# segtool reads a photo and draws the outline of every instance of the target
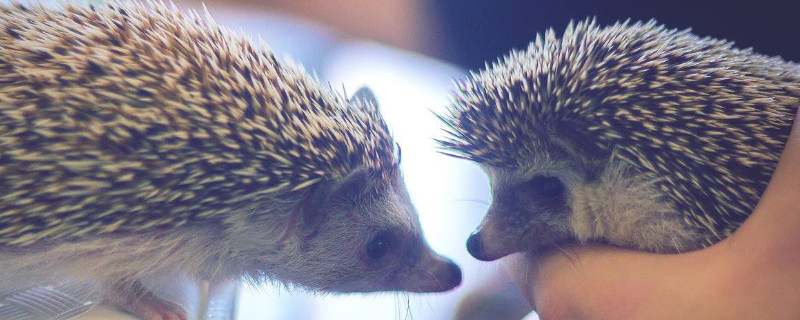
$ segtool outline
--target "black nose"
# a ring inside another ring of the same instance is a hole
[[[469,236],[467,243],[467,249],[470,254],[475,258],[479,260],[484,260],[480,257],[482,257],[483,246],[480,237],[480,233],[476,232]]]
[[[456,286],[460,285],[460,284],[462,280],[462,272],[459,266],[453,262],[449,262],[448,269],[450,269],[448,273],[450,276],[450,283]]]

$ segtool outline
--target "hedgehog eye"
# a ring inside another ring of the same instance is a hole
[[[372,260],[378,260],[385,256],[392,244],[393,240],[392,234],[386,231],[381,231],[376,234],[370,241],[366,246],[366,250],[368,257]]]
[[[523,185],[524,191],[526,194],[530,195],[537,204],[545,206],[552,206],[557,205],[563,202],[565,187],[561,180],[555,177],[539,175],[533,178]]]

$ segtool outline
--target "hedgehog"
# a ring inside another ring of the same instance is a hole
[[[669,29],[655,22],[620,22],[601,28],[593,18],[569,24],[560,40],[551,28],[522,51],[514,51],[500,60],[458,82],[446,110],[438,114],[445,124],[445,134],[437,140],[443,153],[476,162],[488,175],[493,200],[476,232],[467,239],[467,250],[478,260],[491,261],[515,252],[554,249],[561,244],[595,242],[658,253],[680,253],[708,247],[733,233],[755,207],[776,166],[800,102],[800,65],[735,47],[732,42],[694,35],[690,30]]]
[[[444,292],[459,285],[462,275],[456,263],[433,252],[421,233],[418,216],[401,177],[399,150],[382,117],[375,97],[368,88],[357,91],[349,100],[293,64],[279,62],[271,51],[197,13],[177,10],[174,5],[153,2],[113,1],[101,6],[64,5],[60,8],[28,7],[18,4],[0,7],[0,250],[0,291],[30,287],[51,279],[96,282],[106,289],[106,301],[146,319],[185,318],[184,310],[148,292],[141,279],[181,276],[213,283],[236,280],[258,284],[268,281],[318,292],[346,293],[383,291]]]

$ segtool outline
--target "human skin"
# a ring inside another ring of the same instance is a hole
[[[773,177],[753,213],[736,232],[724,240],[706,249],[675,255],[655,254],[595,244],[566,246],[546,253],[536,254],[531,253],[517,254],[504,259],[504,266],[543,319],[800,319],[800,128],[800,122],[796,116],[792,131]]]

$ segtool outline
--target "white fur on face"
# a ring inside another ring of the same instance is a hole
[[[284,243],[282,254],[263,256],[262,265],[267,266],[264,271],[268,277],[318,290],[338,292],[399,291],[439,291],[452,288],[460,283],[460,271],[458,281],[454,280],[450,266],[452,262],[433,253],[423,238],[416,210],[411,203],[404,185],[400,182],[395,185],[381,185],[365,187],[366,192],[348,195],[341,199],[333,199],[325,207],[326,217],[310,237],[295,233]],[[391,235],[385,256],[377,260],[369,258],[366,247],[379,232]]]
[[[572,187],[572,212],[569,222],[576,239],[582,242],[593,240],[601,240],[612,244],[657,252],[679,252],[697,249],[696,245],[700,242],[701,234],[691,228],[676,210],[673,205],[655,185],[657,178],[637,173],[624,162],[610,160],[597,181],[589,184]]]
[[[492,186],[494,200],[479,230],[483,248],[487,257],[498,258],[514,252],[540,249],[565,241],[589,242],[595,241],[659,252],[681,252],[695,249],[701,234],[689,226],[661,191],[655,187],[656,178],[639,173],[611,155],[610,159],[599,165],[597,161],[587,164],[581,159],[568,154],[547,152],[543,147],[541,152],[530,157],[530,161],[515,168],[486,167]],[[527,202],[522,184],[537,176],[557,177],[565,187],[563,207],[555,208],[538,207],[534,205],[520,206]],[[600,172],[591,175],[590,171]]]

